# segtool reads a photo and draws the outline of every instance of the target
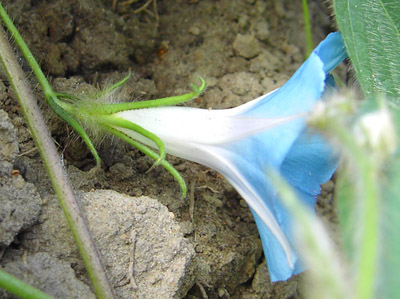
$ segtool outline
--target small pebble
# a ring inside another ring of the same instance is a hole
[[[194,25],[190,27],[189,26],[188,32],[196,36],[200,35],[201,32],[199,27]]]
[[[235,39],[233,43],[233,48],[236,54],[243,57],[248,59],[252,58],[256,56],[260,53],[260,49],[258,41],[255,37],[256,36],[248,34],[242,35],[244,34],[238,34]]]

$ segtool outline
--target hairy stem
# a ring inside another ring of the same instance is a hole
[[[130,102],[109,104],[102,104],[92,108],[96,109],[96,113],[101,114],[112,114],[123,111],[137,109],[148,108],[152,108],[162,106],[171,106],[186,102],[199,96],[206,88],[206,84],[204,79],[200,78],[201,85],[199,86],[192,84],[191,85],[193,92],[177,96],[173,96],[159,99],[150,100],[134,102]]]
[[[96,160],[97,165],[101,164],[100,163],[100,159],[90,139],[80,124],[60,106],[61,103],[41,69],[36,60],[23,39],[20,34],[18,30],[15,26],[3,7],[0,2],[0,16],[15,41],[19,47],[26,60],[32,69],[38,81],[41,86],[45,96],[46,101],[52,110],[77,131],[83,139],[89,148],[93,155]]]
[[[26,60],[32,69],[42,88],[46,96],[55,96],[52,88],[37,62],[17,29],[3,7],[0,2],[0,15],[5,25],[12,35],[12,37],[15,41],[19,47]],[[53,98],[49,99],[52,100]]]
[[[39,108],[30,90],[26,79],[9,44],[4,31],[0,27],[0,59],[12,86],[20,105],[36,145],[40,153],[49,176],[64,212],[84,262],[97,294],[99,298],[115,298],[112,289],[102,265],[98,252],[92,239],[77,202],[74,193],[54,144],[42,116]],[[5,12],[0,3],[0,13],[3,20]],[[16,33],[12,32],[15,39]]]

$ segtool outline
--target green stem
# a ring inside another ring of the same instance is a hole
[[[309,12],[307,1],[308,0],[302,0],[303,12],[305,26],[306,40],[306,58],[312,53],[313,49],[313,43],[312,39],[311,28]]]
[[[46,101],[52,110],[76,130],[78,134],[80,134],[84,141],[87,145],[92,153],[98,166],[100,163],[100,159],[94,146],[85,131],[79,123],[61,107],[61,103],[41,69],[36,60],[23,39],[20,34],[18,30],[15,26],[3,7],[0,2],[0,16],[15,41],[19,47],[26,60],[32,69],[38,81],[41,86],[45,96]]]
[[[140,134],[152,141],[156,144],[158,148],[160,153],[154,165],[160,164],[164,160],[166,155],[163,141],[157,136],[149,131],[140,126],[136,124],[116,116],[110,115],[112,116],[103,116],[99,118],[99,122],[100,122],[106,127],[110,126],[123,128],[126,129],[131,130]]]
[[[108,126],[104,126],[104,129],[108,131],[115,136],[116,136],[128,143],[139,150],[147,156],[151,158],[156,161],[159,161],[159,155],[148,147],[137,141],[132,139],[130,137],[114,128]],[[185,198],[187,193],[187,187],[185,181],[179,173],[169,162],[165,160],[160,160],[160,164],[175,178],[179,185],[182,193],[182,198]]]
[[[377,262],[379,238],[378,239],[379,229],[378,225],[379,217],[379,203],[376,170],[373,165],[373,161],[365,164],[362,169],[360,181],[364,183],[359,187],[363,188],[364,202],[364,206],[361,212],[361,221],[362,229],[361,243],[359,249],[359,257],[358,278],[356,288],[356,292],[359,298],[374,298],[374,284],[377,272]]]
[[[199,96],[206,88],[206,84],[204,79],[200,78],[201,82],[201,86],[197,86],[193,84],[191,85],[193,92],[182,95],[163,98],[161,99],[133,102],[107,104],[98,105],[94,107],[96,114],[112,114],[128,110],[147,108],[152,108],[162,106],[170,106],[180,104],[195,98]]]
[[[109,87],[101,91],[94,95],[94,98],[99,98],[109,93],[125,84],[128,80],[130,78],[131,74],[129,73],[128,75],[121,80]]]
[[[18,100],[36,145],[40,153],[56,194],[57,195],[87,270],[99,298],[114,298],[113,292],[104,270],[98,253],[82,215],[71,185],[68,179],[60,158],[41,114],[41,112],[34,98],[23,73],[9,44],[4,31],[0,27],[0,59],[8,78]],[[3,19],[5,12],[0,3],[0,14]]]
[[[0,269],[0,287],[17,296],[23,299],[52,299],[52,297],[41,291],[20,280],[12,275],[7,273]]]
[[[356,298],[363,299],[373,298],[374,293],[374,289],[377,272],[378,245],[379,243],[379,204],[378,173],[378,166],[366,151],[355,142],[354,137],[348,130],[348,129],[333,119],[327,119],[324,124],[317,123],[318,128],[330,133],[339,140],[351,162],[354,163],[356,171],[358,199],[357,214],[358,218],[357,229],[357,243],[358,247],[355,251],[358,259],[356,265]]]
[[[59,105],[57,107],[59,111],[57,114],[73,128],[81,137],[88,147],[94,157],[96,161],[97,166],[99,167],[101,163],[101,160],[94,145],[89,137],[83,128],[77,120],[72,116],[74,111],[72,105],[59,101]]]
[[[3,7],[0,2],[0,16],[15,41],[19,47],[26,60],[32,69],[41,86],[46,97],[47,100],[48,96],[50,101],[55,98],[54,93],[52,88],[37,62],[27,45],[19,33],[18,29],[15,26]]]

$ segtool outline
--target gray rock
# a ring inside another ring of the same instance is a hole
[[[170,213],[167,208],[156,200],[148,197],[132,197],[109,190],[99,190],[91,192],[83,192],[77,195],[90,230],[103,259],[103,263],[111,283],[118,298],[182,298],[194,284],[193,266],[194,251],[193,246],[183,236],[180,226],[174,219],[174,214]],[[74,265],[75,271],[79,273],[85,272],[84,267],[61,209],[55,197],[51,196],[44,198],[45,203],[39,220],[40,224],[35,226],[33,230],[24,235],[21,241],[24,248],[32,248],[36,251],[45,252]]]
[[[8,246],[13,241],[15,236],[22,230],[26,229],[32,225],[37,221],[42,202],[40,197],[34,185],[30,183],[28,183],[20,176],[13,177],[9,176],[10,177],[0,177],[0,248]]]
[[[89,286],[88,286],[77,279],[73,270],[70,265],[55,258],[46,253],[42,252],[20,258],[19,260],[11,262],[5,265],[3,270],[13,275],[31,285],[56,298],[96,298],[90,290]],[[14,296],[1,289],[0,292],[0,298],[15,298]]]
[[[110,190],[100,190],[93,192],[85,193],[83,197],[83,203],[90,229],[103,256],[105,266],[108,270],[111,281],[119,298],[182,298],[194,283],[194,278],[191,274],[194,251],[193,246],[184,238],[179,226],[174,220],[174,215],[164,206],[156,200],[144,196],[137,198],[126,196]]]
[[[4,110],[0,110],[0,176],[10,175],[15,159],[15,158],[18,153],[18,142],[16,130],[9,118],[7,114]]]

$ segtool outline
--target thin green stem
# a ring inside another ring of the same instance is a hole
[[[148,147],[137,141],[131,138],[125,134],[112,127],[104,126],[105,131],[106,130],[115,136],[123,140],[142,152],[147,156],[156,161],[159,160],[159,155]],[[179,173],[169,162],[165,160],[161,160],[160,164],[175,178],[179,185],[182,193],[182,198],[185,198],[187,193],[187,187],[185,181]]]
[[[40,84],[47,99],[48,96],[50,100],[54,100],[54,93],[52,88],[33,55],[23,39],[20,34],[18,30],[15,26],[3,7],[0,2],[0,16],[15,41],[19,47],[26,60],[32,69]]]
[[[149,100],[145,101],[131,102],[122,103],[104,104],[98,105],[93,108],[97,114],[112,114],[128,110],[147,108],[152,108],[162,106],[170,106],[175,105],[186,102],[199,96],[206,88],[206,84],[204,79],[200,78],[201,82],[201,86],[197,86],[193,84],[191,85],[193,92],[177,96],[168,97],[160,99]]]
[[[41,114],[41,112],[33,96],[23,72],[18,63],[13,51],[10,46],[4,31],[0,27],[0,59],[18,100],[36,145],[40,153],[56,194],[57,195],[87,270],[99,298],[114,298],[114,294],[103,267],[98,253],[87,226],[82,215],[71,185],[46,125]],[[0,3],[0,14],[3,19],[6,14]],[[14,35],[16,30],[14,26]]]
[[[72,127],[81,137],[88,147],[94,157],[96,161],[97,166],[99,167],[101,163],[101,160],[94,145],[89,137],[79,122],[71,115],[73,110],[71,105],[60,101],[58,107],[60,111],[59,111],[58,115]]]
[[[140,126],[136,124],[116,116],[110,115],[112,116],[103,116],[98,119],[102,124],[106,126],[111,126],[118,127],[126,129],[131,130],[140,134],[154,142],[158,148],[160,153],[154,165],[159,165],[165,158],[166,152],[165,154],[165,149],[163,141],[159,137],[147,130]]]
[[[361,176],[360,181],[362,181],[360,188],[363,188],[363,202],[364,206],[361,212],[361,224],[362,228],[361,241],[359,248],[359,257],[358,276],[356,288],[356,293],[358,298],[374,298],[374,284],[377,272],[377,262],[379,238],[379,228],[378,224],[379,220],[379,200],[377,178],[377,174],[372,161],[363,161],[367,163],[364,164],[360,172]]]
[[[311,26],[309,12],[307,1],[308,0],[302,0],[303,12],[305,26],[306,40],[306,53],[305,58],[306,58],[312,53],[313,49],[313,43],[311,30]]]
[[[10,18],[3,7],[0,2],[0,16],[15,41],[19,47],[26,60],[32,69],[38,81],[41,86],[45,96],[46,101],[52,110],[76,130],[78,134],[80,134],[84,141],[87,145],[92,153],[98,166],[100,163],[100,159],[95,148],[87,134],[81,125],[70,115],[61,107],[60,102],[47,79],[43,73],[41,69],[33,55]]]
[[[97,98],[101,97],[107,94],[120,87],[127,82],[131,75],[130,76],[130,72],[128,75],[121,80],[109,87],[94,95],[96,96],[93,97]]]
[[[0,287],[17,296],[23,299],[52,299],[54,298],[41,291],[20,280],[12,275],[7,273],[0,269]]]

